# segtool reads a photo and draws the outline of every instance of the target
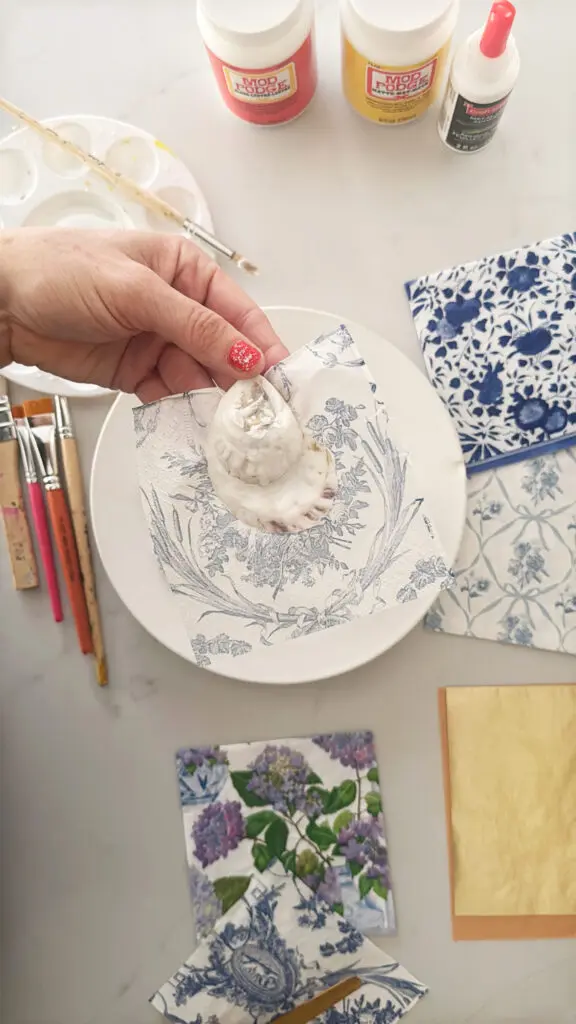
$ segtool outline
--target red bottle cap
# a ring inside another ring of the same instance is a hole
[[[507,0],[497,0],[492,6],[480,42],[480,50],[483,55],[489,58],[495,58],[500,56],[504,53],[517,9]]]

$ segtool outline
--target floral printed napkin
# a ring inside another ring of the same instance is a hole
[[[372,732],[358,732],[179,750],[176,759],[192,897],[196,915],[197,933],[207,935],[218,918],[246,891],[252,875],[268,871],[278,880],[290,879],[295,895],[308,896],[311,888],[362,932],[382,934],[395,932],[395,918]]]
[[[362,982],[361,988],[319,1017],[326,1024],[392,1024],[407,1013],[427,991],[425,986],[363,936],[319,898],[309,891],[298,893],[293,886],[267,872],[250,884],[239,901],[220,921],[211,935],[152,998],[151,1003],[173,1024],[244,1024],[249,1020],[256,1024],[264,1024],[311,998],[319,992],[349,977],[358,976]]]
[[[576,654],[576,451],[575,447],[520,463],[509,465],[470,480],[468,484],[468,508],[464,538],[456,567],[456,586],[432,607],[425,624],[435,630]]]
[[[576,232],[420,278],[405,285],[429,376],[455,421],[469,473],[576,444]]]
[[[143,502],[154,550],[184,622],[197,664],[205,667],[268,646],[345,623],[419,597],[424,588],[431,594],[451,584],[451,577],[432,527],[414,471],[387,419],[374,382],[345,327],[296,352],[266,374],[316,440],[335,455],[339,489],[330,515],[314,528],[294,534],[268,534],[241,524],[214,495],[202,446],[221,393],[216,388],[178,396],[134,409],[137,454]]]

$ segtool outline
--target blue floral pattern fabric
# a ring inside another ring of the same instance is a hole
[[[358,976],[363,984],[353,995],[338,1003],[318,1019],[326,1024],[392,1024],[406,1014],[427,991],[426,987],[368,940],[317,896],[308,891],[300,896],[290,884],[281,881],[270,871],[251,882],[238,901],[219,922],[208,938],[151,999],[151,1003],[173,1024],[263,1024],[305,1002],[321,991],[349,977]]]
[[[426,619],[426,626],[435,630],[568,653],[576,655],[576,451],[574,447],[486,473],[469,481],[467,515],[464,538],[455,570],[456,580],[454,588],[435,604]]]
[[[198,934],[206,935],[217,918],[245,893],[252,876],[271,871],[276,879],[288,879],[296,897],[309,898],[311,889],[363,933],[389,934],[395,932],[395,917],[375,750],[371,731],[317,735],[307,739],[291,739],[179,750],[176,760],[191,890]]]
[[[390,425],[373,381],[348,331],[343,327],[292,355],[266,374],[312,436],[335,456],[339,490],[329,516],[315,527],[298,533],[268,534],[241,524],[214,495],[202,444],[221,394],[215,389],[168,398],[134,410],[137,455],[144,508],[156,557],[183,619],[196,662],[203,667],[247,654],[256,648],[306,636],[429,594],[451,584],[451,578],[413,469]]]
[[[576,444],[576,233],[569,234],[429,275],[408,283],[406,289],[429,376],[454,419],[469,473]]]

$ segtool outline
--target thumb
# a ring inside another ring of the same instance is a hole
[[[130,319],[134,327],[143,332],[153,332],[179,348],[209,370],[212,377],[225,377],[239,379],[254,376],[265,371],[265,358],[261,350],[241,334],[219,315],[201,304],[177,291],[147,267],[138,268],[138,284],[135,307],[131,314]]]

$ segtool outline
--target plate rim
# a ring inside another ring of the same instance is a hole
[[[103,558],[93,511],[96,470],[102,439],[119,402],[135,397],[123,393],[119,393],[107,413],[96,441],[90,475],[89,496],[91,519],[98,552],[110,584],[128,612],[155,641],[189,664],[195,670],[235,682],[262,685],[297,686],[334,678],[356,670],[378,658],[394,647],[419,625],[438,595],[429,600],[425,595],[410,604],[416,609],[420,605],[424,606],[420,615],[398,633],[393,642],[376,653],[353,664],[341,664],[337,668],[305,675],[295,680],[273,679],[249,679],[244,675],[231,674],[230,669],[243,659],[237,659],[228,666],[228,671],[217,664],[206,667],[202,667],[167,640],[162,639],[135,615],[118,591],[109,573]],[[309,307],[270,304],[262,307],[265,312],[294,312],[326,317],[347,325],[354,335],[354,328],[361,328],[378,337],[394,350],[430,388],[438,403],[438,410],[445,418],[454,442],[454,475],[459,474],[461,486],[461,511],[459,529],[452,532],[455,541],[454,552],[446,551],[448,563],[453,566],[462,542],[466,519],[466,468],[457,433],[449,413],[424,373],[396,346],[377,331],[349,319],[327,311]],[[348,623],[343,627],[333,627],[333,629],[347,628],[352,624]],[[373,616],[385,615],[384,610]],[[446,549],[446,542],[442,538],[443,545]],[[283,648],[283,643],[277,649]]]

